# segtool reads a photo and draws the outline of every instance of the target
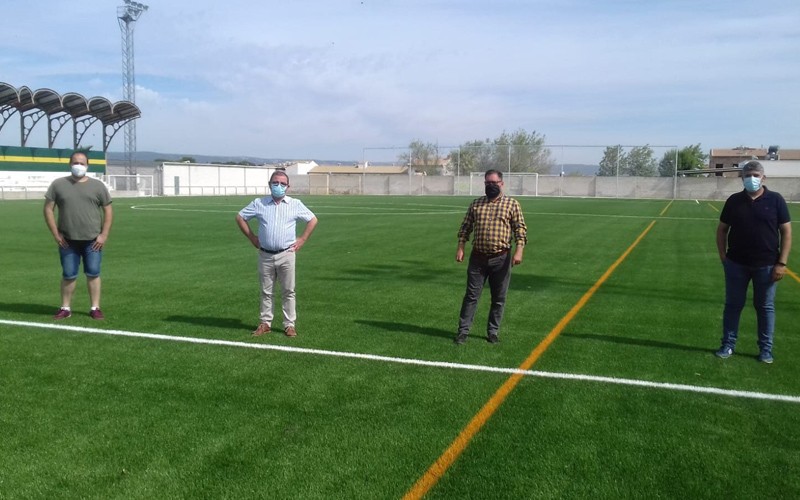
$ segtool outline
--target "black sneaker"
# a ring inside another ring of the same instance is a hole
[[[492,344],[496,344],[499,343],[499,339],[497,334],[488,334],[487,337],[487,341]]]
[[[467,342],[468,334],[465,333],[461,333],[456,336],[454,340],[454,344],[461,345]]]

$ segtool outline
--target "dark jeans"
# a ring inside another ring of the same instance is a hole
[[[753,305],[756,311],[759,350],[772,350],[775,321],[775,311],[774,302],[777,283],[771,280],[773,266],[755,267],[745,266],[726,259],[723,264],[725,272],[726,295],[723,316],[723,326],[722,345],[726,347],[735,348],[738,335],[740,316],[745,304],[748,287],[751,280],[753,285]]]
[[[484,285],[488,279],[491,293],[491,303],[487,326],[487,335],[497,334],[502,320],[507,290],[509,285],[512,257],[510,252],[491,258],[473,252],[470,256],[467,272],[467,286],[461,309],[458,330],[458,334],[468,334],[473,321],[478,301],[481,295]]]

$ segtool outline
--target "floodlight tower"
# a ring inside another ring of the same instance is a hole
[[[135,80],[134,57],[134,28],[136,22],[143,12],[147,10],[149,6],[130,0],[125,0],[125,5],[117,7],[117,15],[122,36],[122,65],[123,87],[123,99],[135,103]],[[131,120],[124,126],[125,156],[127,164],[127,171],[129,175],[135,174],[135,168],[133,164],[133,156],[136,150],[136,120]]]

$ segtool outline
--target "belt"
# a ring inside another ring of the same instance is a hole
[[[489,254],[485,253],[475,250],[474,249],[472,253],[482,258],[493,258],[501,256],[506,254],[509,253],[509,249],[505,249],[498,252]]]
[[[292,247],[283,248],[285,249],[273,250],[269,250],[262,247],[260,247],[260,250],[265,253],[273,255],[279,254],[288,250]]]

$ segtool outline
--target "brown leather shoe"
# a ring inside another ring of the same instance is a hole
[[[288,337],[296,337],[297,334],[295,328],[292,326],[285,328],[285,335]]]
[[[271,328],[269,324],[265,323],[261,323],[256,330],[252,332],[252,336],[258,337],[271,332]]]

